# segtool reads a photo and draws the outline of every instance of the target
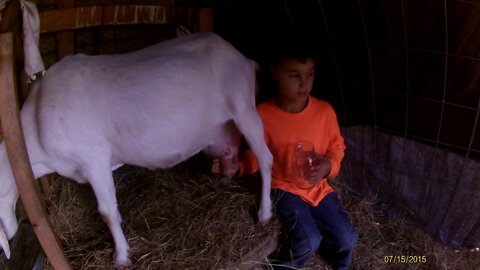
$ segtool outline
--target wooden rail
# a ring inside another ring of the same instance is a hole
[[[196,17],[211,16],[209,8],[192,8],[169,6],[147,5],[113,5],[103,6],[97,5],[95,6],[84,6],[42,11],[40,13],[40,19],[41,23],[40,28],[41,33],[51,32],[84,28],[105,25],[145,24],[188,24],[196,21]],[[212,27],[206,21],[197,23],[204,28]],[[207,29],[199,29],[196,31],[210,31]]]
[[[34,184],[34,178],[26,147],[22,128],[20,120],[14,79],[13,42],[13,33],[8,33],[0,34],[0,118],[3,134],[8,156],[17,187],[23,204],[36,235],[43,249],[54,269],[72,269],[67,259],[59,240],[51,227],[43,202],[40,198]]]

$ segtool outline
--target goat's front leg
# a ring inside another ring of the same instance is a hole
[[[93,189],[97,200],[98,210],[111,231],[115,246],[114,263],[116,267],[131,266],[131,261],[129,257],[129,246],[121,227],[121,217],[118,208],[115,192],[115,188],[112,173],[108,163],[107,166],[99,166],[102,164],[98,163],[90,170],[88,179]]]

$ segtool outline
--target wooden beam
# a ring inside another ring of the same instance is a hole
[[[40,11],[40,32],[42,33],[76,29],[105,25],[143,24],[188,24],[192,22],[194,8],[189,8],[153,5],[112,5],[108,6],[87,6]]]
[[[33,228],[40,243],[54,269],[72,269],[67,259],[60,243],[49,222],[43,202],[40,198],[34,184],[34,178],[25,143],[23,132],[20,121],[19,112],[15,88],[13,53],[13,33],[0,34],[0,116],[3,133],[8,156],[19,194]]]

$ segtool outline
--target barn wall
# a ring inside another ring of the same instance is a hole
[[[274,1],[270,0],[211,0],[216,31],[223,35],[248,56],[260,61],[275,44],[268,44],[272,37],[287,36],[287,32],[296,31],[321,41],[317,46],[320,56],[317,69],[313,95],[329,101],[335,109],[347,142],[347,154],[343,163],[345,180],[357,193],[379,201],[389,213],[407,214],[427,230],[453,246],[467,245],[479,240],[480,218],[478,208],[480,200],[475,194],[480,188],[480,24],[478,20],[480,13],[480,2],[463,0],[426,0],[422,1],[406,0],[383,1],[365,0],[352,1],[312,0],[299,1],[289,0]]]
[[[280,36],[291,31],[300,31],[320,41],[318,49],[321,56],[313,94],[330,101],[336,110],[341,124],[346,126],[367,125],[389,132],[436,145],[443,145],[478,158],[480,151],[480,129],[473,130],[480,121],[477,116],[480,98],[480,91],[477,86],[480,81],[479,59],[480,25],[476,19],[480,11],[480,3],[474,1],[448,0],[444,8],[444,1],[435,0],[417,1],[400,0],[390,1],[375,1],[371,0],[351,1],[310,0],[302,1],[285,0],[279,1],[259,1],[222,0],[212,1],[215,23],[215,30],[227,38],[248,56],[260,60],[273,45],[267,40],[274,36]]]
[[[172,38],[176,36],[176,27],[179,25],[184,25],[192,31],[199,31],[198,27],[202,27],[201,23],[207,23],[203,18],[208,18],[208,14],[202,18],[199,18],[201,12],[209,11],[208,3],[200,0],[193,1],[183,0],[162,0],[158,1],[148,0],[137,1],[119,0],[79,0],[75,1],[65,0],[60,1],[48,0],[39,2],[38,7],[40,12],[48,12],[54,10],[59,7],[61,2],[68,3],[73,2],[75,7],[87,7],[91,6],[104,7],[114,5],[135,5],[160,6],[166,8],[167,22],[151,24],[141,23],[141,17],[138,23],[130,24],[113,24],[82,28],[71,30],[73,46],[72,47],[73,51],[66,53],[81,53],[91,55],[129,52],[135,50]],[[40,50],[45,63],[47,67],[59,60],[62,56],[59,52],[61,44],[61,34],[68,31],[57,31],[45,33],[41,32]],[[53,20],[49,25],[54,26],[55,24]]]
[[[81,53],[91,55],[128,52],[145,47],[152,44],[172,38],[176,36],[175,29],[176,25],[163,25],[159,26],[151,25],[133,25],[129,26],[108,26],[100,28],[91,28],[74,30],[74,43],[75,53]],[[46,68],[58,61],[57,48],[57,37],[56,33],[41,34],[40,49]]]
[[[400,136],[392,135],[367,126],[342,127],[348,149],[344,159],[341,177],[354,192],[377,202],[389,217],[405,216],[414,221],[431,234],[438,237],[447,244],[456,248],[463,246],[472,247],[478,246],[479,240],[480,201],[477,195],[480,191],[480,162],[465,157],[447,149],[437,148]]]

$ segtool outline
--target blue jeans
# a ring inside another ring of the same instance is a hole
[[[318,250],[324,236],[333,244],[328,250],[331,256],[330,261],[334,269],[348,269],[352,261],[352,252],[357,240],[356,232],[350,222],[347,214],[340,205],[336,193],[330,193],[315,207],[311,206],[296,195],[279,189],[272,189],[272,198],[275,210],[285,228],[287,239],[283,242],[276,256],[271,262],[274,269],[292,269],[304,266],[309,258]]]

